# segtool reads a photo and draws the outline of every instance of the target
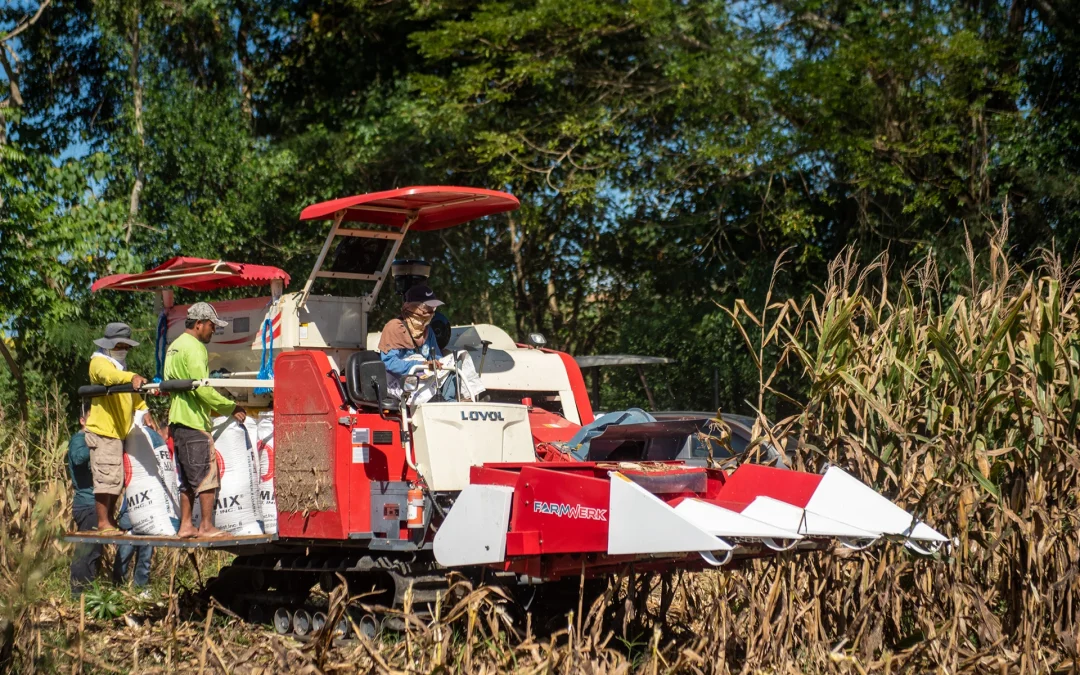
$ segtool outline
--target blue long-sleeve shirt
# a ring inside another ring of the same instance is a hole
[[[387,372],[399,378],[409,374],[410,369],[417,365],[416,361],[405,361],[408,357],[419,354],[426,360],[433,360],[443,357],[438,345],[433,330],[428,326],[425,342],[417,349],[394,349],[381,353],[381,359],[386,368]]]
[[[94,507],[95,503],[93,492],[93,479],[89,464],[90,452],[85,440],[85,432],[81,430],[72,436],[69,442],[67,459],[69,475],[72,481],[74,489],[73,507],[79,508],[84,507]]]

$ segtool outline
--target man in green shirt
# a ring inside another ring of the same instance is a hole
[[[173,394],[169,414],[169,424],[173,439],[176,459],[181,469],[181,522],[178,536],[184,538],[221,536],[225,533],[213,525],[213,514],[219,481],[217,462],[211,434],[211,414],[232,415],[241,423],[246,419],[246,411],[211,387],[199,387],[193,391]],[[184,332],[168,346],[164,367],[164,380],[209,378],[208,356],[205,344],[210,343],[216,328],[228,325],[207,302],[198,302],[188,309]],[[202,515],[199,527],[195,528],[192,522],[192,511],[196,494],[199,500]]]

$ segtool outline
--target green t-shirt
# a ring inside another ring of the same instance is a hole
[[[235,403],[221,394],[216,389],[207,386],[198,388],[193,391],[172,394],[169,416],[169,423],[207,431],[211,430],[211,413],[222,415],[230,414],[236,407]],[[184,332],[169,345],[166,355],[163,374],[165,380],[184,379],[200,380],[209,378],[207,350],[203,343],[191,334]]]

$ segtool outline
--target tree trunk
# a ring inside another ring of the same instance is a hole
[[[142,101],[143,89],[141,81],[139,64],[141,52],[140,37],[140,14],[136,11],[130,37],[131,51],[131,60],[129,66],[129,71],[133,92],[133,99],[135,131],[138,142],[137,156],[135,160],[135,178],[130,195],[129,214],[126,226],[125,242],[130,242],[132,231],[137,221],[140,207],[140,198],[144,185],[143,156],[145,149],[145,137],[142,119]]]
[[[524,233],[519,233],[515,218],[508,218],[511,250],[514,263],[512,274],[514,289],[515,324],[518,334],[515,339],[522,339],[531,330],[527,323],[532,316],[532,303],[527,291],[526,278],[526,273],[522,251],[524,243]]]
[[[249,126],[254,126],[250,72],[248,54],[248,36],[250,29],[250,9],[246,0],[238,0],[237,5],[239,17],[236,39],[237,65],[241,97],[241,108],[247,119]]]

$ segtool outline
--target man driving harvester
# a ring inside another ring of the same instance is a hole
[[[431,325],[436,309],[444,304],[427,285],[414,285],[404,293],[401,313],[385,325],[380,337],[378,348],[388,376],[387,385],[391,396],[400,396],[404,376],[420,372],[422,378],[429,378],[428,395],[415,402],[420,403],[430,400],[452,401],[459,397],[465,400],[487,400],[487,395],[467,352],[461,350],[444,358]],[[435,374],[446,369],[452,365],[457,365],[443,377]]]
[[[176,457],[181,469],[181,523],[177,536],[184,538],[223,536],[224,532],[213,525],[213,515],[219,478],[211,430],[211,414],[231,415],[242,424],[247,416],[245,410],[212,387],[199,387],[192,391],[172,394],[168,423],[173,437]],[[219,318],[214,308],[209,303],[197,302],[188,309],[184,332],[168,346],[163,372],[165,380],[186,379],[199,380],[209,378],[207,349],[204,345],[210,343],[216,328],[228,326],[227,322]],[[202,515],[199,527],[195,528],[192,522],[192,511],[196,494],[199,500]]]
[[[421,367],[427,367],[433,371],[439,369],[439,360],[443,355],[430,325],[436,308],[444,304],[427,285],[416,285],[405,291],[401,313],[384,326],[378,347],[388,375],[388,385],[392,394],[400,393],[401,379]],[[456,392],[454,378],[447,378],[440,393],[447,400],[452,399]]]

